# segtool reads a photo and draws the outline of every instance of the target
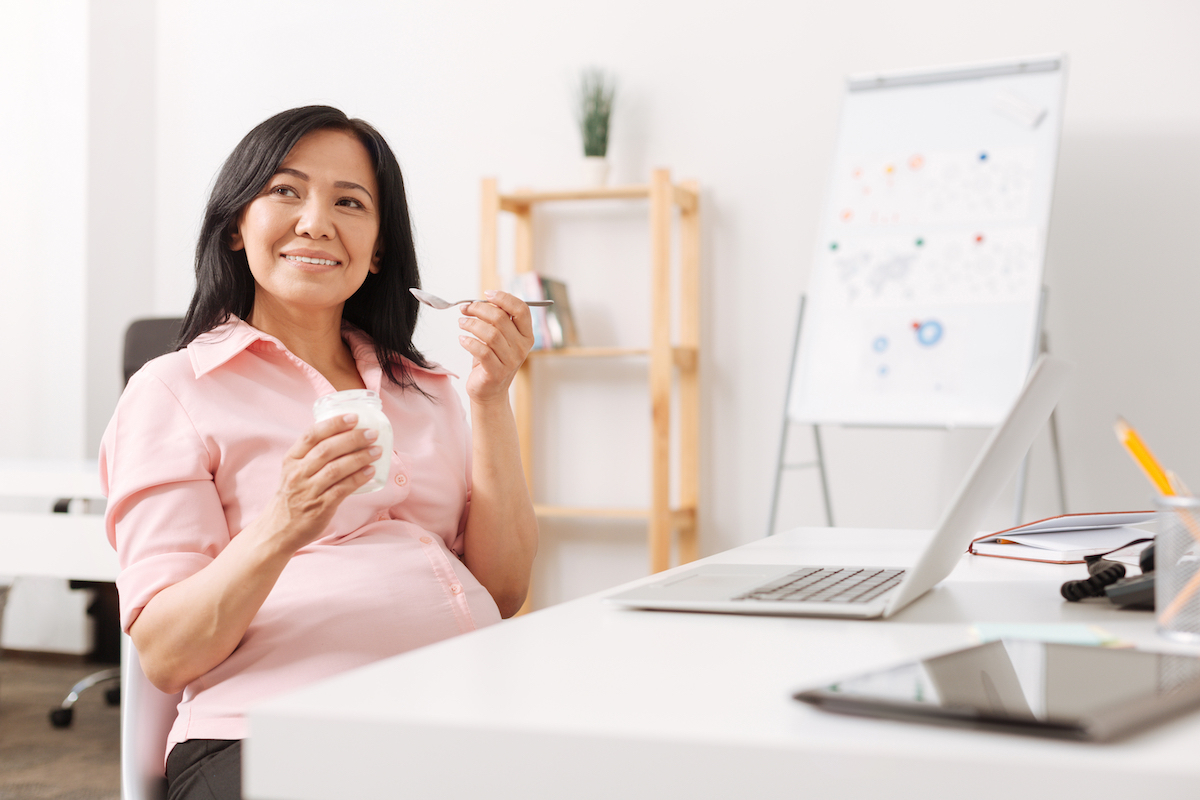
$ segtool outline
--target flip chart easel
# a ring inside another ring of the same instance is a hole
[[[820,475],[827,523],[834,521],[819,427],[826,424],[923,428],[990,427],[999,422],[1018,393],[1037,354],[1044,349],[1042,275],[1061,120],[1066,57],[1055,55],[991,63],[850,77],[847,82],[830,185],[821,221],[807,297],[801,298],[769,524],[773,534],[783,471],[816,466]],[[796,423],[813,427],[816,461],[794,465],[785,462],[788,431]],[[1060,497],[1065,512],[1056,420],[1051,421]],[[1024,464],[1015,509],[1019,519],[1024,499]]]

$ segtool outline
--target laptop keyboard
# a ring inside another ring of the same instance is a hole
[[[803,602],[862,603],[871,601],[897,585],[905,574],[903,569],[864,568],[827,568],[805,567],[762,585],[733,599],[738,600]]]

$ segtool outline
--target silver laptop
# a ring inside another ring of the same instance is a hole
[[[856,567],[776,565],[708,564],[678,570],[664,578],[606,598],[615,604],[642,609],[860,618],[890,617],[936,585],[950,573],[976,534],[984,513],[1014,473],[1060,397],[1070,369],[1065,362],[1043,355],[1034,366],[1027,382],[1004,421],[991,434],[918,561],[911,567]]]

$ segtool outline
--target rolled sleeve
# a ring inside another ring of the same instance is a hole
[[[127,387],[104,436],[100,452],[101,476],[107,491],[106,532],[117,553],[121,572],[117,579],[122,627],[127,631],[153,595],[203,569],[227,546],[231,538],[221,499],[213,482],[215,459],[178,399],[159,378],[141,372]]]

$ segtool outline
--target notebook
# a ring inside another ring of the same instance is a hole
[[[1136,564],[1138,554],[1154,532],[1131,526],[1152,522],[1156,516],[1154,511],[1066,514],[988,534],[975,538],[968,551],[976,555],[1053,563],[1083,563],[1086,556],[1114,553],[1119,550]]]
[[[805,566],[800,559],[790,565],[703,564],[676,570],[660,579],[608,597],[608,602],[639,609],[801,616],[843,617],[868,619],[891,616],[927,592],[950,573],[978,531],[984,513],[1014,473],[1060,397],[1070,369],[1066,362],[1044,355],[1040,357],[1005,419],[994,429],[914,566],[844,567],[821,565]]]

